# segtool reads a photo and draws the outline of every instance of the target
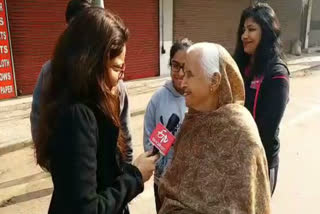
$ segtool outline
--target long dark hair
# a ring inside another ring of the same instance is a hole
[[[41,95],[40,118],[40,122],[38,135],[35,147],[37,162],[43,168],[50,170],[50,155],[48,149],[48,141],[54,130],[57,122],[57,116],[72,103],[78,102],[89,103],[93,104],[101,110],[105,116],[111,120],[116,126],[120,127],[119,112],[119,98],[111,93],[112,86],[109,78],[107,66],[109,60],[121,54],[128,39],[128,30],[123,23],[120,18],[114,15],[110,12],[101,8],[91,7],[81,12],[70,24],[60,37],[56,45],[51,65],[51,70],[47,79],[44,90]],[[120,136],[118,142],[118,147],[123,154],[125,145]]]
[[[65,16],[66,23],[70,23],[73,18],[83,10],[92,6],[92,1],[94,0],[70,0],[67,5],[66,9]]]
[[[244,52],[243,41],[242,43],[241,37],[244,31],[243,29],[245,21],[249,18],[251,18],[260,26],[262,31],[261,36],[261,40],[255,52],[253,64],[251,70],[251,77],[256,76],[261,76],[266,75],[269,70],[268,67],[269,63],[276,58],[279,57],[283,59],[282,46],[280,35],[280,24],[278,19],[274,11],[268,4],[264,3],[257,3],[245,9],[242,13],[238,30],[237,39],[237,43],[234,55],[234,58],[238,65],[243,76],[245,67],[249,64],[250,56]]]

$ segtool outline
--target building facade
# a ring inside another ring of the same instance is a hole
[[[69,0],[62,0],[58,1],[50,0],[11,0],[7,2],[7,10],[10,27],[12,50],[15,69],[15,78],[18,95],[27,95],[32,93],[40,71],[43,64],[52,57],[54,47],[59,36],[66,27],[65,16],[65,10]],[[104,0],[105,7],[119,15],[124,21],[130,31],[130,38],[127,47],[127,63],[125,78],[127,80],[143,78],[156,76],[160,74],[159,58],[160,56],[159,0],[124,0],[120,1],[114,0]]]
[[[130,30],[130,37],[127,46],[127,54],[125,80],[130,80],[171,74],[168,64],[169,60],[170,48],[174,40],[186,37],[195,42],[205,41],[219,43],[225,47],[229,52],[233,53],[235,47],[238,27],[242,10],[252,4],[256,0],[196,0],[121,0],[104,0],[104,6],[120,16]],[[12,76],[15,81],[15,87],[10,91],[17,95],[28,95],[32,93],[40,71],[43,64],[51,58],[55,44],[62,31],[66,28],[65,15],[65,10],[69,0],[7,0],[7,10],[8,24],[10,24],[11,46],[14,71]],[[294,42],[298,40],[305,44],[307,34],[309,46],[320,46],[320,0],[290,0],[290,4],[285,0],[259,0],[270,4],[278,15],[282,29],[282,38],[286,52],[290,52]],[[309,3],[312,2],[311,19],[307,20]],[[1,55],[0,67],[5,66],[7,61]],[[6,74],[0,74],[0,87],[3,78]],[[306,33],[308,22],[310,33]]]

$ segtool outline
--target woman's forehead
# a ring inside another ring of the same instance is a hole
[[[189,63],[196,62],[196,61],[200,61],[202,56],[202,51],[200,49],[196,49],[196,50],[189,51],[186,56],[187,61],[189,61]]]
[[[186,55],[186,50],[178,50],[174,55],[172,59],[178,62],[182,62],[185,61]]]
[[[186,60],[186,69],[188,69],[192,71],[193,73],[197,74],[198,72],[201,73],[203,73],[199,71],[202,71],[204,69],[201,62],[201,55],[200,53],[196,53],[190,52],[192,53],[188,53]]]
[[[247,26],[251,25],[255,26],[259,24],[251,17],[249,17],[245,20],[244,25],[244,26],[249,27]]]

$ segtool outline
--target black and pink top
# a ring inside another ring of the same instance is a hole
[[[262,142],[266,152],[269,168],[273,168],[279,165],[279,156],[278,156],[280,148],[279,131],[279,125],[283,116],[289,97],[289,72],[287,66],[280,59],[270,65],[270,71],[267,75],[259,77],[249,78],[251,72],[249,68],[246,68],[243,76],[244,77],[246,94],[245,104],[246,108],[250,111],[256,122]]]

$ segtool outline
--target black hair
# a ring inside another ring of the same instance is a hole
[[[50,154],[48,144],[50,138],[56,127],[57,119],[60,113],[68,106],[72,103],[82,102],[83,103],[90,103],[102,110],[103,114],[113,122],[116,126],[120,127],[119,108],[119,100],[117,96],[113,95],[111,91],[113,87],[108,72],[108,62],[122,53],[129,36],[129,31],[120,18],[109,11],[96,7],[91,7],[78,14],[61,35],[56,45],[51,65],[51,71],[41,94],[40,102],[40,122],[38,135],[35,144],[37,163],[42,167],[50,171]],[[123,156],[126,149],[123,139],[121,129],[118,141],[118,148]]]
[[[72,19],[82,11],[87,8],[91,7],[92,5],[92,0],[70,0],[66,8],[65,17],[67,23],[69,24]]]
[[[170,50],[170,55],[169,64],[171,67],[171,61],[175,54],[180,50],[186,50],[192,45],[192,41],[187,38],[185,38],[175,41]]]
[[[247,8],[243,11],[241,16],[240,23],[238,29],[237,39],[237,43],[234,55],[234,58],[238,65],[243,76],[245,67],[249,65],[250,56],[244,52],[243,41],[242,43],[241,37],[244,31],[244,23],[248,18],[252,18],[261,28],[261,40],[255,52],[252,68],[251,77],[256,76],[260,76],[264,75],[269,71],[268,66],[270,62],[274,59],[278,57],[283,58],[282,47],[282,43],[280,37],[281,30],[279,21],[273,9],[266,3],[255,3],[254,5]]]

